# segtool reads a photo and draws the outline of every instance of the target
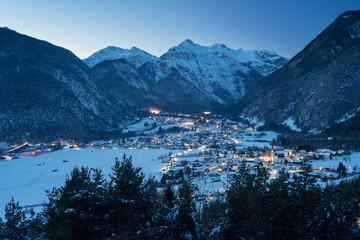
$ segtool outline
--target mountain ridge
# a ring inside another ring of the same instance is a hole
[[[100,63],[104,61],[110,60],[125,59],[136,67],[139,67],[145,63],[149,61],[154,61],[158,58],[155,56],[150,54],[145,51],[138,48],[134,46],[132,48],[128,49],[124,49],[119,47],[113,46],[109,46],[107,47],[102,49],[94,53],[88,57],[82,60],[91,68]]]
[[[53,140],[59,138],[86,139],[90,137],[99,137],[101,132],[112,131],[120,128],[134,117],[136,110],[128,108],[127,104],[117,99],[108,97],[106,93],[100,90],[90,78],[87,73],[89,69],[85,64],[70,51],[43,41],[4,28],[0,28],[0,119],[0,138],[6,140],[26,138],[31,139]],[[129,111],[125,112],[126,107]]]
[[[277,69],[286,63],[287,59],[278,55],[274,52],[262,50],[233,50],[222,44],[215,44],[209,47],[200,45],[195,43],[188,38],[178,45],[171,48],[165,53],[155,60],[144,60],[142,64],[137,65],[133,64],[134,68],[130,70],[136,75],[128,76],[127,80],[114,72],[118,71],[114,69],[111,78],[111,82],[103,76],[103,79],[96,78],[98,83],[104,82],[102,90],[111,92],[116,95],[114,88],[119,90],[118,96],[122,98],[126,95],[130,97],[132,102],[141,102],[141,106],[148,107],[150,104],[163,110],[176,111],[195,112],[219,110],[236,102],[260,80],[269,73]],[[144,92],[137,94],[128,88],[132,82],[139,81],[139,75],[141,80],[151,91]],[[121,90],[120,83],[125,84],[131,93],[132,92],[131,96]],[[100,65],[108,69],[115,59],[105,60],[106,64]],[[113,86],[113,89],[106,89],[105,84]],[[114,50],[123,52],[118,57],[125,51],[115,47]],[[131,60],[122,57],[120,58],[124,59],[131,64]],[[98,62],[93,68],[102,63]],[[104,56],[98,59],[107,59]],[[120,69],[124,66],[117,65]],[[122,75],[127,75],[124,71]],[[117,82],[115,74],[119,80]],[[153,100],[158,98],[158,102]],[[143,101],[146,99],[150,101]]]
[[[357,66],[360,61],[359,56],[360,47],[359,43],[360,29],[360,11],[348,11],[339,16],[301,51],[292,58],[285,66],[269,75],[260,85],[258,89],[254,89],[246,95],[244,99],[233,110],[247,118],[270,124],[285,125],[285,121],[291,118],[296,127],[306,131],[315,130],[323,130],[333,123],[346,113],[359,106],[358,98],[360,94],[358,90],[359,80]]]

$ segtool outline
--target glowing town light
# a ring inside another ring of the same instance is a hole
[[[160,114],[161,111],[158,109],[154,108],[150,108],[150,113],[155,114]]]
[[[212,196],[207,196],[205,200],[207,201],[215,198]]]
[[[204,113],[202,114],[209,115],[212,113],[207,111],[206,112],[202,112]]]

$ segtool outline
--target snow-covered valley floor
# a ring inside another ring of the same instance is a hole
[[[116,156],[120,160],[124,153],[128,156],[132,156],[133,160],[133,164],[137,167],[142,167],[142,170],[147,177],[154,176],[159,177],[161,170],[166,164],[156,157],[170,152],[177,153],[177,151],[162,149],[66,149],[61,150],[37,156],[20,156],[19,158],[8,161],[0,161],[0,216],[4,216],[4,208],[7,202],[13,197],[16,201],[20,201],[21,206],[40,204],[48,199],[44,190],[63,185],[67,174],[69,174],[74,167],[88,166],[90,168],[97,168],[101,169],[107,178],[112,171],[111,169],[115,162]]]

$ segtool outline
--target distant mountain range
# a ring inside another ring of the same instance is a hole
[[[336,129],[357,127],[356,119],[360,118],[360,66],[360,11],[351,11],[341,15],[292,59],[288,60],[271,51],[261,50],[233,50],[222,44],[202,46],[187,39],[158,58],[138,48],[124,49],[112,46],[102,49],[82,61],[69,51],[46,42],[23,35],[6,28],[0,28],[0,140],[34,139],[51,140],[61,138],[69,138],[82,140],[100,138],[117,132],[151,107],[157,107],[164,111],[183,112],[221,111],[232,117],[241,119],[253,125],[272,129],[280,127],[302,132],[329,129],[335,124]]]
[[[350,11],[341,15],[328,27],[295,56],[283,67],[271,74],[256,87],[251,90],[235,108],[231,109],[232,114],[237,114],[255,124],[268,126],[281,125],[286,126],[296,131],[310,131],[323,130],[340,120],[347,121],[345,118],[360,107],[360,11]]]
[[[34,139],[47,141],[62,138],[67,138],[83,140],[105,137],[110,132],[117,132],[140,115],[144,114],[142,110],[151,107],[156,107],[170,111],[197,111],[219,109],[230,105],[239,99],[267,74],[285,64],[287,60],[270,51],[258,51],[232,50],[223,45],[217,44],[210,47],[204,47],[187,40],[175,47],[159,58],[137,48],[123,49],[116,47],[108,47],[97,52],[82,61],[69,51],[46,42],[20,34],[7,28],[0,28],[0,140]]]
[[[157,58],[141,50],[125,50],[120,48],[110,47],[100,50],[83,61],[100,73],[102,68],[107,69],[111,66],[115,72],[110,77],[108,70],[106,75],[97,74],[97,81],[104,91],[109,91],[116,96],[129,99],[133,102],[137,102],[146,107],[153,106],[172,111],[196,112],[208,110],[218,110],[231,105],[238,101],[263,78],[285,64],[288,60],[270,51],[232,50],[222,44],[215,44],[209,48],[194,43],[190,40],[186,40],[174,47],[160,57]],[[123,85],[134,85],[135,81],[137,86],[142,86],[140,92],[130,90],[131,96],[121,91]],[[134,67],[127,66],[124,70],[125,63],[110,59],[124,59]]]

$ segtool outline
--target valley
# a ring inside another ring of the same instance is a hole
[[[195,198],[198,204],[216,199],[224,194],[228,187],[232,176],[238,173],[242,167],[247,167],[252,173],[258,167],[264,167],[268,169],[270,174],[270,179],[276,179],[280,170],[285,168],[290,174],[290,178],[299,173],[303,161],[310,162],[318,183],[323,186],[336,184],[340,181],[357,177],[360,173],[360,153],[353,152],[347,153],[343,150],[333,151],[326,149],[316,149],[312,151],[307,151],[300,149],[286,149],[276,144],[277,133],[269,131],[263,132],[208,112],[200,114],[169,114],[153,108],[151,115],[138,120],[123,130],[127,134],[131,133],[135,136],[105,141],[96,141],[85,143],[68,140],[62,140],[49,143],[27,143],[8,147],[3,149],[0,165],[0,196],[14,196],[26,209],[34,208],[37,212],[41,210],[42,204],[47,199],[45,190],[61,186],[64,182],[66,177],[75,166],[101,169],[107,178],[116,160],[121,160],[124,154],[132,157],[133,163],[136,167],[141,167],[146,177],[155,177],[158,189],[162,189],[169,183],[177,188],[182,176],[191,177],[198,190]],[[344,164],[346,175],[337,172],[340,162]],[[0,198],[0,205],[4,206],[10,199],[4,197]],[[4,213],[0,207],[0,215]]]
[[[360,0],[328,1],[234,1],[163,1],[73,1],[19,0],[2,2],[0,34],[0,240],[118,240],[122,239],[189,240],[251,240],[326,239],[347,240],[360,239]]]

